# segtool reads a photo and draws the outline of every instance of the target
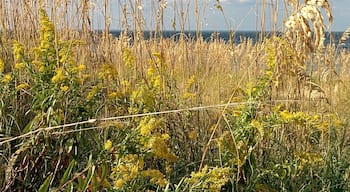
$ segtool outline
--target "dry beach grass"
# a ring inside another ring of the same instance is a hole
[[[195,30],[199,37],[201,30],[200,23],[210,5],[219,10],[225,19],[225,8],[218,1],[208,2],[184,0],[175,1],[174,7],[167,7],[166,1],[151,1],[152,12],[150,21],[144,21],[142,0],[96,1],[91,0],[77,1],[35,0],[31,1],[13,0],[1,0],[0,7],[0,185],[2,191],[102,191],[214,191],[348,191],[350,187],[349,140],[349,86],[350,52],[342,46],[350,35],[348,29],[343,35],[339,44],[324,44],[327,27],[333,20],[329,0],[284,1],[286,18],[281,35],[277,35],[277,11],[283,3],[271,0],[270,6],[263,6],[259,25],[264,26],[267,19],[275,21],[271,37],[262,37],[255,43],[250,39],[243,39],[240,44],[216,38],[207,41],[202,38],[188,38],[184,33],[189,21],[190,7],[194,7],[196,23]],[[149,27],[159,34],[164,30],[164,9],[174,9],[180,32],[178,40],[157,36],[147,39],[142,35]],[[118,38],[109,34],[111,23],[120,20],[119,26],[124,31]],[[118,5],[118,13],[110,12],[110,4]],[[269,9],[273,14],[265,16],[264,9]],[[103,27],[101,32],[93,31],[96,26]]]

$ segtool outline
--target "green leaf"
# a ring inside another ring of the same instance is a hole
[[[107,170],[108,168],[105,162],[104,162],[101,167],[102,172],[101,177],[101,179],[102,181],[106,179],[107,174]]]
[[[74,187],[72,183],[69,183],[67,187],[64,187],[66,188],[62,191],[65,192],[74,192]]]
[[[176,192],[180,192],[181,190],[184,191],[184,189],[182,189],[183,185],[182,187],[183,183],[185,186],[185,190],[186,188],[186,183],[185,185],[184,183],[185,177],[183,177],[177,185],[175,183],[175,188],[176,186],[175,191]]]
[[[89,182],[90,183],[95,171],[95,167],[93,164],[92,168],[91,166],[88,172],[88,174],[84,181],[84,183],[82,187],[82,191],[86,191],[88,187]]]
[[[40,187],[38,191],[39,192],[47,192],[49,188],[51,179],[52,179],[52,175],[50,175],[44,182]]]
[[[62,186],[67,180],[68,182],[69,176],[70,178],[71,173],[76,161],[74,160],[72,160],[68,166],[65,172],[64,173],[64,174],[60,181],[60,186]]]
[[[77,191],[83,191],[82,188],[83,190],[84,181],[82,177],[79,177],[78,180]]]
[[[92,163],[92,156],[90,153],[88,165],[91,167],[89,168],[87,176],[84,181],[81,189],[83,190],[81,191],[86,191],[87,188],[89,183],[91,182],[93,176],[95,171],[95,167]]]
[[[22,132],[22,134],[28,133],[29,132],[33,130],[33,128],[37,128],[37,126],[40,122],[42,119],[43,115],[42,113],[38,113],[25,127]]]

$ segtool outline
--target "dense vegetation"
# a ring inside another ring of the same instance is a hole
[[[349,108],[349,83],[350,52],[342,47],[349,33],[345,32],[338,45],[331,44],[324,46],[325,23],[332,23],[332,15],[328,0],[304,1],[284,1],[288,14],[282,34],[267,38],[262,36],[256,44],[246,38],[239,44],[214,38],[209,41],[189,39],[182,33],[178,41],[161,37],[143,38],[143,33],[141,1],[122,1],[121,12],[125,17],[121,25],[126,31],[118,37],[109,36],[109,19],[106,11],[104,33],[93,32],[91,21],[92,1],[65,2],[43,1],[23,2],[23,6],[13,6],[15,1],[2,1],[1,17],[0,68],[0,191],[247,191],[350,191],[350,185]],[[157,10],[156,20],[156,32],[162,28],[164,1],[152,1]],[[224,8],[217,0],[214,6],[224,14]],[[130,19],[135,33],[130,38]],[[181,30],[185,29],[186,19],[181,19]],[[77,8],[76,15],[70,14],[72,8]],[[201,30],[197,25],[197,36]],[[108,0],[102,3],[108,7]]]

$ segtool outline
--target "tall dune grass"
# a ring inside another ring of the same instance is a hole
[[[96,1],[89,0],[79,1],[8,1],[2,0],[0,4],[0,151],[0,186],[2,191],[99,191],[103,190],[122,191],[349,191],[349,166],[348,128],[350,112],[348,81],[350,56],[349,51],[340,45],[323,45],[326,24],[332,22],[332,14],[328,0],[306,1],[273,1],[261,7],[258,24],[261,31],[266,31],[266,21],[272,21],[273,37],[263,37],[255,43],[250,39],[244,39],[238,44],[217,38],[206,41],[201,38],[201,23],[208,8],[215,8],[221,12],[231,34],[235,35],[225,15],[225,9],[219,1],[208,2],[183,0],[175,1],[172,8],[164,1],[150,1],[151,12],[150,21],[144,20],[143,1],[112,0]],[[165,9],[173,9],[173,29],[180,31],[180,40],[158,36],[165,29]],[[111,23],[118,21],[123,32],[118,38],[109,34]],[[282,34],[277,37],[279,9],[284,5],[285,25],[281,26]],[[184,32],[190,27],[196,30],[197,39],[187,38]],[[142,34],[149,29],[155,30],[155,36],[147,40]],[[195,15],[196,25],[191,26],[190,15]],[[117,13],[110,10],[112,5],[116,7]],[[345,32],[342,42],[349,36]],[[103,30],[95,31],[96,26]]]

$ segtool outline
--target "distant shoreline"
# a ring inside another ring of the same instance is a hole
[[[230,40],[230,31],[225,30],[219,31],[221,30],[212,31],[206,30],[204,31],[199,31],[200,35],[205,41],[209,41],[214,39],[226,41]],[[258,37],[260,37],[262,32],[260,31],[233,31],[234,35],[234,43],[241,43],[242,39],[251,39],[255,43]],[[179,31],[173,31],[167,30],[169,31],[163,31],[159,32],[151,31],[143,31],[143,38],[148,39],[155,36],[160,37],[161,34],[163,38],[174,38],[174,40],[179,40],[179,35],[183,32]],[[328,45],[331,41],[331,37],[334,44],[337,45],[341,37],[344,32],[325,32],[326,37],[325,41],[325,45]],[[187,38],[195,41],[197,32],[192,30],[184,32]],[[118,36],[125,31],[119,30],[110,30],[110,34],[116,37],[120,37]],[[264,31],[264,36],[268,36],[274,33],[281,35],[283,32]],[[343,48],[350,48],[350,38],[345,42],[346,46]],[[129,35],[133,37],[133,32],[129,30]],[[95,32],[104,32],[99,30]]]

